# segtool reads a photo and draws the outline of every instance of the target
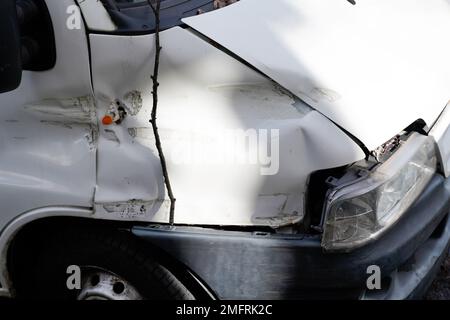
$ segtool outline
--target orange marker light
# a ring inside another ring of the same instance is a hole
[[[113,122],[113,117],[110,115],[105,115],[102,120],[102,124],[105,125],[109,125],[113,124],[114,120]]]

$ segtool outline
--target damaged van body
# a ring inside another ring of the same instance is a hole
[[[345,0],[243,0],[239,1],[183,0],[161,0],[159,35],[155,35],[156,17],[148,1],[94,0],[7,0],[16,5],[22,39],[22,77],[19,87],[0,94],[2,151],[0,165],[0,296],[90,299],[271,299],[310,298],[393,299],[419,298],[427,288],[448,251],[450,238],[450,119],[449,2],[444,0],[366,0],[353,4]],[[172,214],[152,124],[155,36],[160,38],[158,105],[158,131],[177,206]],[[74,265],[81,269],[81,288],[67,288],[67,268]],[[380,273],[381,287],[369,288],[366,282],[374,265]]]

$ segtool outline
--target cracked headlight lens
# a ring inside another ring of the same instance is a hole
[[[363,245],[376,238],[396,222],[422,192],[436,171],[437,160],[435,143],[433,138],[413,133],[393,155],[385,162],[377,167],[367,175],[353,183],[335,188],[330,194],[327,201],[322,242],[322,247],[327,250],[350,250]]]

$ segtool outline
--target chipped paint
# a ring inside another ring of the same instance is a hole
[[[340,99],[341,99],[341,95],[337,92],[333,90],[325,88],[315,88],[311,90],[311,94],[314,98],[315,101],[326,100],[329,102],[335,102]]]
[[[133,138],[136,138],[137,134],[137,128],[128,128],[127,130],[129,135]]]
[[[141,139],[153,141],[155,140],[154,135],[152,128],[148,127],[137,127],[135,128],[128,128],[128,132],[130,136],[137,139]]]
[[[293,225],[298,223],[302,221],[303,217],[303,215],[295,214],[291,215],[279,214],[279,215],[271,217],[257,217],[253,220],[255,220],[255,224],[262,224],[270,226],[274,228],[278,228],[284,226]]]
[[[100,203],[96,203],[95,207],[95,211],[94,215],[99,218],[132,221],[147,221],[152,218],[155,214],[158,207],[163,206],[167,206],[169,202],[160,200],[150,201],[136,199],[132,199],[128,201],[116,202]]]
[[[134,116],[138,114],[141,109],[143,105],[143,100],[141,92],[137,90],[133,90],[125,94],[123,100],[124,98],[124,106],[127,112],[128,113],[132,116]]]
[[[254,216],[253,220],[255,224],[262,224],[267,225],[274,228],[278,228],[284,226],[291,225],[299,222],[304,218],[303,212],[299,212],[298,210],[288,210],[287,205],[290,194],[275,193],[273,194],[262,194],[258,196],[259,207],[257,209],[258,215]]]

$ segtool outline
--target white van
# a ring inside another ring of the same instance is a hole
[[[0,0],[0,295],[9,297],[87,299],[293,299],[305,298],[392,299],[418,298],[422,295],[448,252],[450,234],[450,107],[446,107],[450,98],[450,2],[446,0],[246,0],[161,0],[160,24],[148,0]],[[155,138],[152,115],[155,97],[158,101],[157,120],[159,139]],[[68,278],[73,270],[80,270],[79,286],[71,287]],[[158,37],[162,48],[158,56],[155,44]],[[166,159],[160,158],[159,141]],[[160,85],[153,95],[155,81]]]

